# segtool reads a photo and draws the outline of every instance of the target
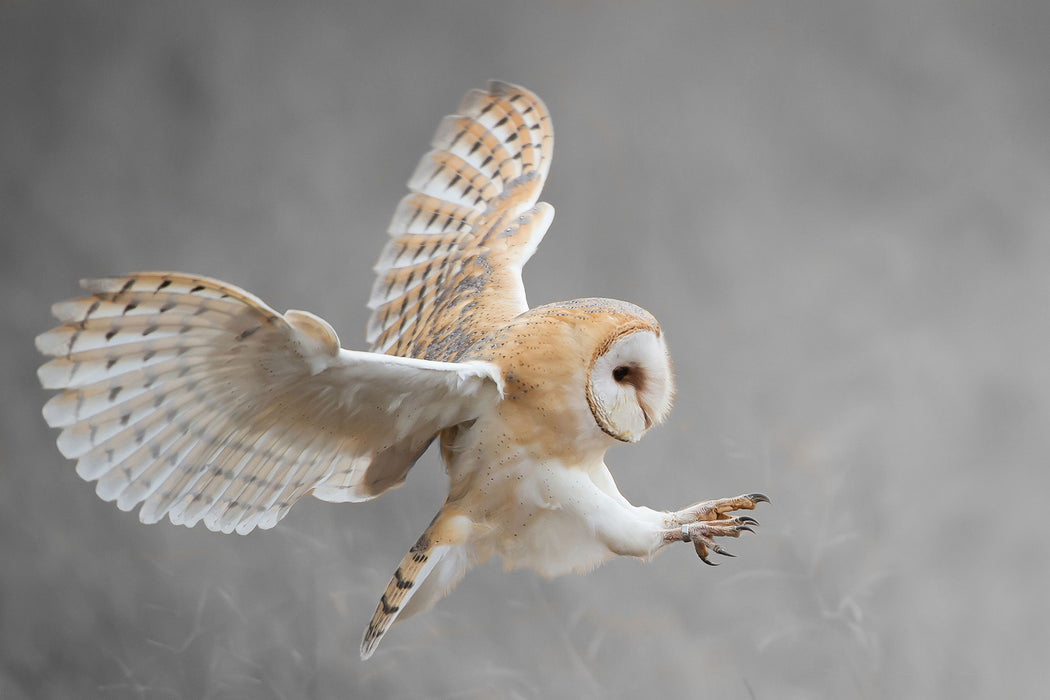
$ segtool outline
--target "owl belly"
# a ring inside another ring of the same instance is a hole
[[[472,472],[471,487],[463,490],[463,499],[456,503],[475,524],[472,540],[474,559],[481,562],[498,553],[506,569],[530,568],[547,577],[590,570],[614,555],[598,538],[593,527],[586,518],[587,504],[579,502],[580,494],[589,490],[576,487],[578,483],[589,478],[587,470],[577,467],[567,467],[556,461],[538,461],[524,449],[513,449],[494,460],[477,464]],[[458,467],[464,467],[462,458]]]
[[[576,515],[563,510],[540,508],[528,512],[523,508],[521,512],[522,522],[512,525],[496,545],[505,569],[530,568],[547,577],[552,577],[571,572],[586,572],[612,557],[612,552],[597,539],[588,524]]]

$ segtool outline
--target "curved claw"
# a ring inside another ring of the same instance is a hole
[[[694,540],[694,547],[697,554],[700,559],[710,566],[718,566],[718,564],[709,560],[706,555],[707,549],[705,543],[700,540]]]
[[[751,500],[756,503],[763,502],[769,503],[771,502],[769,498],[763,494],[757,493],[747,494],[745,497]]]
[[[741,516],[736,516],[736,520],[741,523],[750,524],[756,525],[756,526],[760,525],[759,521],[749,516],[743,515],[739,515]]]
[[[737,556],[733,554],[719,545],[713,545],[713,550],[717,553],[724,556],[731,557]]]
[[[748,531],[747,532],[755,533],[753,529],[745,525],[740,525],[733,528],[736,532]]]

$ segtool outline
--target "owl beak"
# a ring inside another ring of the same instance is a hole
[[[640,404],[644,419],[645,429],[648,430],[653,426],[653,422],[651,418],[647,409],[644,404]]]

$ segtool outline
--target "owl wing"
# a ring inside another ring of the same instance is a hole
[[[459,113],[445,117],[432,140],[433,149],[423,157],[408,184],[410,192],[398,205],[389,228],[390,238],[375,268],[377,276],[368,306],[374,310],[367,327],[367,340],[376,352],[438,360],[454,360],[491,328],[528,309],[521,274],[523,265],[533,253],[553,218],[553,207],[537,201],[549,169],[554,135],[547,109],[539,98],[523,88],[494,81],[486,89],[470,91],[457,108]]]
[[[77,460],[77,473],[86,480],[98,480],[97,493],[126,511],[141,503],[140,520],[153,523],[167,514],[173,523],[191,526],[203,519],[208,529],[242,533],[275,525],[295,502],[308,493],[330,501],[367,500],[400,483],[413,462],[440,429],[478,416],[499,400],[499,370],[485,363],[446,363],[343,350],[331,325],[310,313],[292,310],[282,315],[243,290],[208,278],[158,272],[81,282],[94,296],[55,304],[52,312],[64,324],[37,337],[38,350],[54,358],[37,372],[45,388],[62,390],[45,405],[44,416],[50,426],[63,428],[57,443],[63,455]]]

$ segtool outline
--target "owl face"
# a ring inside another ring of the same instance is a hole
[[[614,332],[606,342],[600,345],[591,363],[587,381],[587,402],[595,421],[604,433],[624,442],[637,442],[651,426],[661,423],[670,411],[673,394],[673,378],[670,360],[663,338],[654,330],[629,327]]]

